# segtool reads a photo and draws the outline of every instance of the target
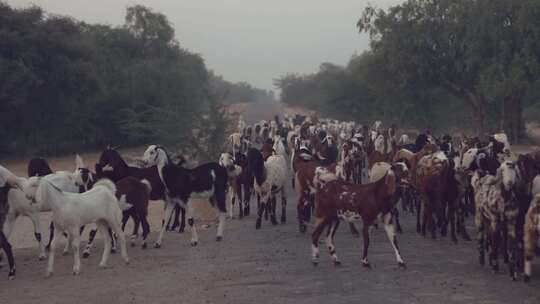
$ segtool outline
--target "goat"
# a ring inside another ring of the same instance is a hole
[[[156,145],[151,145],[144,151],[143,160],[148,166],[157,166],[160,178],[167,189],[167,194],[164,221],[168,221],[175,205],[180,205],[187,208],[188,223],[192,232],[191,241],[191,245],[195,247],[198,243],[198,237],[194,221],[194,212],[193,203],[191,199],[196,197],[203,198],[208,198],[211,204],[219,209],[219,222],[217,232],[216,240],[221,241],[223,237],[223,232],[225,224],[226,208],[226,196],[228,175],[227,170],[217,163],[213,162],[202,165],[193,169],[188,169],[175,165],[171,163],[167,153],[163,147]],[[160,248],[165,228],[164,224],[155,245],[156,248]]]
[[[524,281],[527,282],[529,281],[532,273],[532,261],[535,256],[536,245],[538,241],[540,234],[540,195],[536,195],[531,202],[525,218],[524,237]]]
[[[479,171],[474,173],[471,183],[475,192],[475,202],[476,206],[475,221],[477,229],[477,238],[479,254],[479,263],[484,266],[485,260],[485,251],[486,235],[488,235],[491,246],[489,261],[494,271],[498,271],[498,254],[501,243],[501,238],[505,241],[504,246],[506,250],[505,256],[510,255],[509,268],[510,274],[513,280],[517,278],[516,267],[517,250],[516,235],[516,221],[519,210],[518,202],[515,197],[513,189],[517,180],[517,171],[513,162],[506,161],[502,163],[495,176],[488,174],[483,177]]]
[[[260,204],[258,207],[258,216],[256,222],[256,229],[260,229],[262,220],[262,215],[267,207],[270,212],[270,216],[272,224],[277,224],[275,211],[276,199],[275,194],[280,192],[282,205],[281,219],[281,223],[286,223],[286,207],[285,184],[287,176],[287,163],[284,157],[280,155],[272,155],[265,161],[261,152],[256,149],[249,149],[247,157],[248,159],[248,169],[255,178],[254,185],[255,192],[260,198]]]
[[[129,166],[127,164],[116,150],[111,148],[108,148],[101,153],[98,163],[95,164],[96,173],[98,178],[106,177],[111,179],[113,182],[117,182],[123,178],[130,176],[136,177],[140,180],[145,179],[150,183],[152,190],[150,196],[150,200],[163,200],[166,198],[165,187],[161,179],[156,166],[152,166],[145,168],[141,168]],[[185,210],[179,207],[175,207],[175,222],[170,230],[174,230],[177,226],[179,222],[179,232],[184,232],[185,226]],[[182,217],[180,222],[178,218],[180,213]],[[164,224],[168,228],[168,222]]]
[[[29,162],[27,168],[27,173],[28,177],[37,176],[44,176],[53,173],[47,161],[43,158],[39,157],[40,158],[32,158]]]
[[[131,236],[132,246],[135,246],[135,241],[138,236],[138,231],[139,225],[142,225],[142,248],[147,249],[147,237],[150,231],[150,227],[147,219],[148,213],[148,203],[151,190],[150,182],[144,179],[140,180],[134,177],[128,176],[115,183],[116,189],[116,198],[120,200],[124,200],[133,207],[123,211],[121,225],[122,232],[125,230],[125,226],[129,218],[132,218],[134,223],[133,231]],[[88,258],[98,229],[92,229],[90,232],[90,238],[83,253],[83,258]],[[109,235],[113,241],[112,245],[114,249],[114,238],[110,229],[109,231]]]
[[[228,176],[228,190],[227,190],[229,198],[227,201],[230,202],[229,207],[229,218],[233,219],[233,211],[235,202],[238,198],[239,203],[240,217],[241,219],[243,217],[242,194],[241,184],[240,177],[244,169],[240,166],[235,164],[235,160],[232,154],[228,153],[222,153],[219,160],[219,164],[227,170]]]
[[[0,246],[4,251],[7,257],[8,262],[9,266],[8,279],[10,280],[15,279],[16,271],[14,258],[11,245],[3,230],[4,223],[9,209],[8,198],[8,193],[12,188],[6,179],[0,176],[0,181],[4,185],[0,187]]]
[[[392,220],[393,198],[396,192],[399,177],[390,169],[383,178],[373,183],[360,185],[338,180],[328,182],[315,194],[315,228],[312,234],[312,263],[317,266],[319,257],[319,239],[324,229],[328,226],[326,244],[335,265],[341,264],[337,256],[333,240],[341,217],[345,218],[349,221],[362,218],[363,224],[363,230],[364,248],[362,262],[363,266],[370,267],[368,259],[369,235],[369,228],[375,221],[377,217],[381,217],[385,226],[385,230],[394,250],[399,267],[405,267],[405,263],[399,252],[395,230]]]
[[[74,256],[73,275],[79,275],[81,266],[79,253],[80,239],[80,226],[91,223],[96,223],[104,239],[104,252],[99,267],[106,267],[111,247],[107,228],[111,228],[119,239],[122,257],[127,265],[130,261],[127,254],[125,238],[120,226],[122,210],[128,209],[132,206],[115,198],[116,186],[108,179],[99,180],[91,190],[81,194],[64,192],[45,178],[39,177],[30,177],[23,189],[27,198],[34,203],[48,204],[53,212],[53,221],[56,227],[55,236],[51,244],[47,272],[47,276],[53,275],[55,248],[60,234],[59,230],[68,233],[68,241],[74,247]]]
[[[45,246],[42,236],[43,230],[41,226],[39,218],[41,212],[50,211],[50,206],[46,204],[33,205],[25,196],[21,190],[27,179],[16,176],[5,168],[0,166],[0,175],[11,179],[16,188],[8,192],[8,202],[9,208],[5,220],[3,232],[7,239],[10,238],[16,219],[20,216],[28,216],[32,221],[34,228],[34,235],[39,244],[39,260],[46,258],[46,249],[50,246]],[[78,168],[74,172],[64,171],[59,171],[55,173],[46,175],[46,179],[64,191],[69,192],[79,192],[79,187],[76,179]],[[51,232],[53,234],[54,227],[53,223],[50,224]],[[53,240],[51,235],[49,243]],[[70,247],[66,246],[65,251]]]

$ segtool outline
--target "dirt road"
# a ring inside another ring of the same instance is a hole
[[[336,238],[337,252],[344,265],[337,268],[332,264],[327,253],[321,245],[321,264],[317,267],[312,266],[310,260],[310,235],[298,233],[294,208],[296,195],[288,188],[288,223],[274,226],[265,221],[261,230],[254,230],[255,220],[253,215],[242,220],[232,219],[227,222],[224,242],[215,242],[215,226],[200,231],[200,244],[196,247],[189,247],[189,234],[166,233],[162,249],[127,248],[132,262],[125,266],[118,255],[111,256],[108,269],[98,269],[101,241],[90,258],[82,261],[82,272],[78,277],[71,274],[73,256],[62,256],[58,250],[54,277],[45,279],[46,262],[37,260],[37,250],[33,242],[30,221],[19,220],[13,240],[17,247],[15,251],[18,275],[16,280],[8,282],[5,268],[0,271],[0,304],[37,303],[41,304],[56,303],[252,303],[441,303],[540,303],[540,259],[535,260],[532,284],[526,285],[522,282],[511,282],[503,266],[500,274],[493,274],[489,269],[478,266],[475,242],[462,242],[454,246],[447,237],[435,241],[418,236],[414,230],[414,218],[410,215],[402,215],[404,233],[398,236],[403,256],[408,266],[407,270],[398,269],[393,252],[383,229],[373,230],[370,251],[371,271],[360,265],[362,245],[361,239],[354,238],[342,224]],[[149,239],[154,240],[161,217],[162,205],[156,201],[151,208],[152,233]],[[271,108],[249,110],[265,114],[264,118],[272,117]],[[468,230],[474,235],[470,218]]]

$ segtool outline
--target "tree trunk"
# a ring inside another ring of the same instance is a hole
[[[522,115],[522,94],[518,93],[514,93],[504,98],[503,102],[501,119],[502,131],[506,133],[511,143],[517,143],[519,139],[524,137],[525,133],[525,129],[523,124]]]
[[[467,98],[473,110],[473,114],[476,126],[477,136],[481,139],[485,138],[486,124],[486,113],[485,100],[483,96],[478,94],[474,94],[470,93],[472,94],[467,94]]]

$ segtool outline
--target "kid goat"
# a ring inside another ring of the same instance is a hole
[[[118,201],[115,196],[116,188],[113,182],[107,179],[99,180],[91,190],[81,194],[64,192],[48,180],[40,177],[30,177],[23,189],[27,198],[34,203],[49,204],[53,213],[53,220],[55,227],[55,236],[51,244],[47,272],[47,276],[51,276],[53,272],[55,249],[58,240],[62,231],[68,234],[68,242],[72,242],[74,250],[74,259],[73,274],[77,276],[80,272],[80,258],[79,254],[80,238],[80,227],[86,224],[96,223],[100,232],[104,239],[104,250],[100,266],[105,268],[111,249],[111,243],[108,228],[112,229],[119,239],[121,251],[121,255],[127,264],[129,260],[127,255],[125,238],[121,228],[122,209],[127,209],[132,206],[122,201]]]

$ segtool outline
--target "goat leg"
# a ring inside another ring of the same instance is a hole
[[[261,202],[258,202],[258,206],[257,215],[258,216],[256,221],[256,225],[255,227],[256,229],[260,229],[261,227],[262,217],[264,210],[265,209],[266,209],[265,203]]]
[[[270,207],[269,208],[270,218],[272,225],[277,225],[276,210],[276,206],[277,204],[276,199],[276,195],[272,195],[269,204],[266,205]]]
[[[285,224],[286,222],[286,204],[287,206],[286,196],[283,188],[281,191],[281,202],[282,206],[281,215],[281,224]]]
[[[146,216],[143,216],[141,220],[142,230],[143,230],[142,239],[142,248],[145,249],[147,248],[147,238],[150,231],[150,227]]]
[[[312,257],[311,261],[314,266],[318,265],[319,257],[319,239],[326,225],[326,221],[322,218],[317,218],[315,222],[315,227],[312,234]]]
[[[359,237],[360,235],[360,234],[355,225],[353,222],[349,222],[349,226],[351,233],[354,237]]]
[[[88,258],[90,255],[90,251],[93,245],[94,240],[97,232],[97,228],[92,228],[89,234],[89,239],[87,243],[87,245],[83,253],[83,258]]]
[[[181,207],[177,204],[174,209],[174,219],[173,224],[170,230],[173,231],[175,231],[179,226],[180,228],[180,222],[179,218],[180,218]]]
[[[370,240],[369,239],[369,224],[364,223],[363,228],[363,244],[364,242],[363,252],[362,265],[367,268],[371,268],[370,264],[368,260],[368,249]]]
[[[392,211],[392,216],[394,217],[395,221],[396,225],[395,223],[396,230],[398,233],[402,233],[403,231],[399,221],[399,212],[397,208],[398,207],[394,207],[394,209]]]
[[[0,228],[0,246],[4,251],[6,254],[8,262],[9,268],[8,279],[11,280],[15,279],[16,272],[15,265],[14,256],[13,258],[12,248],[8,240]]]

